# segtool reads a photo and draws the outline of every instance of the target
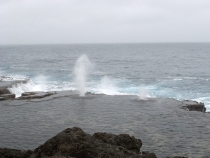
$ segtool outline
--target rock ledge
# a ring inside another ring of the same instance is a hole
[[[182,106],[185,110],[186,109],[190,111],[195,111],[206,112],[206,109],[203,102],[202,104],[200,101],[200,103],[196,101],[189,100],[185,100],[182,102]]]

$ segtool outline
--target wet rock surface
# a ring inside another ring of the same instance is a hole
[[[188,100],[186,100],[182,102],[182,106],[184,109],[188,109],[190,111],[195,111],[206,112],[206,109],[204,103],[201,103],[200,101],[200,103],[196,101]]]
[[[22,97],[15,98],[15,94],[4,94],[0,95],[0,101],[7,100],[11,100],[11,99],[15,100],[13,99],[20,100],[26,100],[35,99],[39,99],[44,98],[50,96],[54,94],[54,92],[28,92],[24,93],[20,96]]]
[[[54,94],[54,92],[24,92],[26,93],[22,93],[21,97],[17,98],[18,100],[31,99],[39,99],[44,98],[50,96]]]
[[[31,99],[39,99],[44,98],[50,96],[54,94],[54,92],[37,92],[39,91],[33,92],[26,92],[22,93],[20,97],[15,96],[15,94],[11,94],[10,89],[13,87],[17,87],[19,85],[23,85],[31,82],[30,81],[29,79],[18,80],[12,79],[14,78],[4,76],[0,76],[0,101],[7,100],[16,99],[20,100]]]
[[[4,95],[0,95],[0,96],[2,99],[3,100],[14,99],[15,98],[15,94],[2,94]],[[0,100],[1,100],[1,99],[0,98]]]
[[[11,94],[11,92],[9,91],[9,87],[10,88],[15,85],[20,84],[24,84],[28,82],[28,80],[13,80],[12,78],[3,76],[0,76],[0,101],[5,100],[13,99],[15,98],[15,94]]]

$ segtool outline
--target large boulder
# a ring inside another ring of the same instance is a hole
[[[196,111],[205,112],[206,110],[204,103],[201,103],[200,101],[200,103],[196,101],[188,100],[186,100],[182,102],[182,106],[184,109],[188,109],[190,111]]]
[[[87,134],[81,129],[76,127],[66,129],[57,135],[47,141],[42,145],[35,150],[31,157],[35,158],[48,157],[54,157],[52,156],[60,157],[64,157],[87,158],[114,158],[112,157],[119,158],[156,158],[155,154],[147,152],[143,153],[138,153],[139,149],[142,145],[141,140],[133,138],[128,135],[115,135],[103,133],[102,134],[98,133],[94,134],[94,136]],[[131,145],[125,144],[127,143],[131,143]]]
[[[122,134],[118,135],[106,133],[96,133],[92,135],[86,133],[81,129],[77,127],[68,128],[58,134],[47,141],[42,145],[37,148],[33,151],[30,150],[24,151],[14,149],[0,148],[0,158],[156,158],[156,155],[147,151],[140,151],[142,144],[141,140],[134,137],[126,134]],[[188,157],[177,156],[172,157],[167,158],[186,158]]]

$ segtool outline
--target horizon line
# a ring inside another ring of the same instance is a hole
[[[28,44],[28,46],[32,45],[30,46],[35,45],[98,45],[113,44],[194,44],[192,43],[197,44],[209,44],[210,42],[105,42],[101,43],[103,42],[97,43],[84,43],[80,42],[82,43],[27,43],[11,44],[0,44],[0,46],[27,46]]]

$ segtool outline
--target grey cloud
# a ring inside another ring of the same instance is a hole
[[[18,1],[12,0],[0,0],[0,44],[28,44],[51,43],[104,43],[139,42],[210,42],[210,1],[206,0],[186,0],[182,1],[170,0],[149,0],[145,1],[133,0],[106,0],[92,0],[88,1],[82,0],[22,0]]]

